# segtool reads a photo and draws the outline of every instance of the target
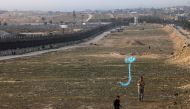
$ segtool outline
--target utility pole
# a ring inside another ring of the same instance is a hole
[[[76,22],[77,24],[76,17],[76,13],[74,9],[73,14],[73,23],[72,32],[75,27],[76,29]]]
[[[75,23],[76,21],[76,13],[77,12],[73,11],[73,19]]]

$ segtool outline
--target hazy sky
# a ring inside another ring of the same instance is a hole
[[[106,9],[125,8],[137,8],[142,7],[140,8],[155,7],[176,6],[177,5],[188,5],[188,0],[0,0],[0,9],[5,9],[12,10],[16,9],[21,10],[54,10],[54,11],[58,10],[65,11],[75,10],[94,9]]]

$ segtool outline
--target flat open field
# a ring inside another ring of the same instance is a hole
[[[32,11],[8,11],[2,14],[0,14],[0,20],[2,24],[5,22],[9,24],[28,24],[32,23],[36,24],[41,23],[43,24],[45,22],[50,23],[48,22],[52,21],[52,23],[69,22],[73,22],[74,21],[73,14],[72,12],[54,12]],[[84,20],[88,18],[88,14],[84,13],[82,13],[76,12],[76,19],[79,21]],[[43,20],[42,21],[42,16],[45,19]]]
[[[125,31],[121,33],[114,33],[106,37],[99,42],[83,47],[70,49],[63,51],[59,51],[32,57],[22,58],[4,61],[0,61],[0,109],[113,109],[112,105],[116,95],[120,95],[121,99],[122,109],[188,109],[189,96],[190,92],[187,86],[183,86],[190,83],[190,73],[188,68],[184,68],[169,64],[165,62],[172,54],[174,45],[168,33],[159,25],[145,25],[138,27],[127,27]],[[137,57],[137,61],[132,66],[132,82],[129,87],[125,88],[120,87],[116,82],[128,80],[128,68],[124,61],[125,55],[133,54]],[[138,102],[137,89],[137,82],[141,74],[144,75],[146,84],[145,89],[145,102]]]

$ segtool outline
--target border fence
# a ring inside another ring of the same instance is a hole
[[[0,56],[13,55],[15,55],[27,53],[35,51],[46,50],[46,49],[57,48],[62,47],[67,45],[76,44],[84,41],[89,38],[92,38],[104,32],[119,26],[125,26],[129,24],[129,22],[125,21],[119,22],[113,22],[107,25],[98,26],[98,27],[84,31],[80,32],[72,33],[72,34],[54,35],[48,34],[50,35],[24,35],[14,34],[2,36],[0,38]]]
[[[134,22],[134,19],[132,18],[123,18],[119,19],[101,19],[101,22],[112,22],[112,23],[105,25],[100,26],[86,30],[85,31],[68,34],[58,35],[51,34],[47,35],[28,35],[10,34],[2,36],[0,36],[0,56],[13,55],[23,54],[35,51],[37,51],[49,49],[62,47],[68,45],[75,44],[83,42],[100,34],[111,29],[115,28],[119,26],[128,26],[129,24]],[[173,24],[178,25],[184,27],[184,23],[182,22],[177,21],[173,20],[169,20],[163,19],[159,17],[149,16],[139,16],[139,23],[145,23],[143,22],[150,23],[157,23],[165,25],[166,24]]]

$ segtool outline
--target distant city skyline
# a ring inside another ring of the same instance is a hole
[[[100,10],[117,9],[136,8],[156,8],[172,6],[185,6],[189,5],[189,0],[0,0],[1,1],[0,5],[0,9],[3,10],[33,10],[52,11],[62,11],[83,10],[87,9],[96,10]]]

